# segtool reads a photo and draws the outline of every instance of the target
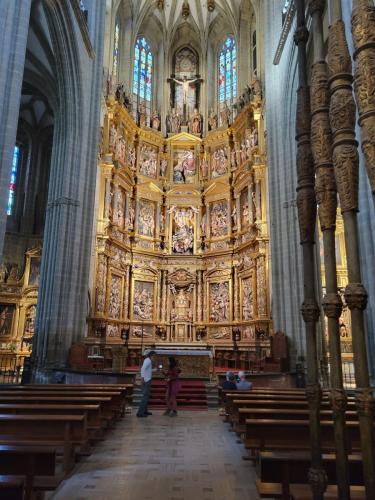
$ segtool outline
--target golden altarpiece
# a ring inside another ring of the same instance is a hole
[[[145,127],[138,128],[127,110],[115,101],[109,101],[103,132],[101,148],[99,210],[96,239],[96,263],[92,310],[86,342],[96,350],[98,345],[115,350],[124,343],[123,334],[128,331],[129,354],[143,346],[198,347],[212,347],[217,358],[229,356],[233,349],[247,357],[253,353],[265,357],[269,355],[272,330],[270,315],[269,270],[269,245],[267,211],[267,181],[262,114],[262,102],[259,98],[241,110],[231,126],[210,131],[203,139],[199,135],[182,132],[163,137],[160,132]]]

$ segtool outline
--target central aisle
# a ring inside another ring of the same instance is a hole
[[[217,412],[212,410],[203,412],[181,412],[177,418],[170,418],[156,411],[146,419],[138,419],[135,415],[127,416],[117,424],[115,429],[107,434],[104,441],[96,445],[91,456],[83,459],[75,468],[73,476],[64,482],[52,498],[56,500],[226,500],[258,500],[255,484],[255,473],[250,461],[242,461],[243,446],[236,442],[236,435],[228,431],[227,425],[223,423]]]

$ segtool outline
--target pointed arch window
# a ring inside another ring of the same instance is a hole
[[[119,67],[119,51],[120,29],[120,22],[117,18],[115,23],[114,38],[113,60],[112,74],[118,79]]]
[[[11,177],[9,186],[8,197],[7,211],[7,215],[12,215],[14,205],[15,197],[16,184],[17,178],[17,173],[19,169],[20,159],[21,154],[19,145],[15,145],[14,149],[12,162]]]
[[[135,46],[134,55],[133,84],[133,94],[137,105],[135,111],[136,113],[141,103],[145,105],[148,120],[151,114],[153,82],[152,80],[153,76],[153,56],[150,45],[144,37],[139,37],[136,42]]]
[[[221,108],[226,104],[230,107],[235,101],[237,90],[237,51],[235,39],[231,36],[228,36],[221,48],[219,55],[219,107]]]

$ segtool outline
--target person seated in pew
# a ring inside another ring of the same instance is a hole
[[[246,380],[246,377],[245,372],[241,371],[238,374],[238,381],[236,385],[237,390],[240,391],[248,391],[252,389],[252,383]]]
[[[226,379],[222,384],[222,386],[221,386],[223,390],[236,390],[237,388],[235,380],[235,376],[233,372],[229,371],[226,374]]]

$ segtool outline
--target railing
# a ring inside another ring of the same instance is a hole
[[[0,354],[0,384],[17,384],[21,382],[24,362],[27,357],[28,356],[10,353],[8,354]]]

